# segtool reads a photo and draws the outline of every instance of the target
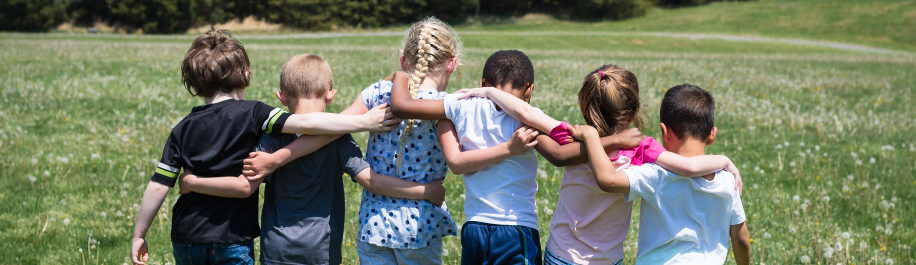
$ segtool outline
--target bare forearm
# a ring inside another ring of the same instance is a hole
[[[235,177],[228,176],[226,177],[198,177],[188,178],[184,181],[191,186],[191,191],[202,194],[228,198],[246,198],[253,194],[258,188],[262,180],[250,181],[242,175]]]
[[[589,161],[589,157],[587,151],[586,146],[579,142],[575,142],[564,145],[560,145],[554,141],[547,135],[538,135],[539,144],[535,147],[539,153],[553,165],[558,167],[562,167],[581,164]],[[609,153],[615,150],[632,147],[623,144],[618,135],[612,135],[599,138],[605,153]]]
[[[317,112],[291,115],[287,120],[282,130],[283,133],[293,133],[313,135],[338,134],[350,133],[370,130],[374,128],[370,120],[362,115],[345,115]]]
[[[453,174],[458,175],[478,171],[513,156],[509,149],[509,143],[504,143],[490,148],[458,152],[446,157],[446,161]]]
[[[706,175],[717,172],[724,169],[729,165],[730,161],[727,157],[719,155],[706,155],[690,157],[684,157],[671,152],[664,152],[656,159],[656,164],[657,164],[666,169],[679,175],[689,177],[697,177]]]
[[[148,185],[143,196],[138,213],[137,221],[135,226],[134,233],[134,238],[144,238],[155,217],[168,193],[170,188],[157,182],[151,181]]]
[[[751,249],[749,236],[746,225],[745,223],[738,225],[733,225],[730,232],[731,236],[733,251],[735,259],[737,264],[741,265],[745,265],[749,264],[750,259]]]
[[[548,133],[554,128],[560,124],[560,122],[545,114],[536,110],[529,104],[521,99],[503,91],[491,88],[488,91],[488,96],[492,101],[503,109],[508,114],[521,122],[542,132]]]
[[[408,199],[421,200],[426,199],[426,187],[424,184],[410,181],[386,175],[379,174],[368,168],[358,174],[354,179],[367,190],[375,194],[391,197]]]
[[[394,116],[403,119],[413,119],[436,120],[446,119],[443,100],[436,100],[414,99],[409,93],[407,75],[402,72],[397,72],[394,77],[391,95],[391,109]]]
[[[279,162],[277,167],[282,166],[298,158],[312,153],[322,148],[326,145],[342,136],[340,133],[336,135],[303,135],[298,137],[293,142],[271,154],[272,159]]]

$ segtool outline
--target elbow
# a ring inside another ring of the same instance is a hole
[[[396,117],[403,117],[409,114],[408,113],[404,108],[397,107],[401,105],[400,104],[396,104],[394,100],[392,100],[391,103],[390,107],[393,115]]]
[[[605,192],[612,193],[616,190],[613,184],[605,181],[603,181],[602,175],[598,175],[596,179],[596,183],[599,188],[600,189]]]

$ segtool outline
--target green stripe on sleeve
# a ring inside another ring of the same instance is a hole
[[[269,120],[266,132],[268,134],[270,134],[272,131],[274,123],[277,121],[282,114],[287,113],[286,111],[282,111],[282,110],[278,112],[273,116]]]
[[[155,173],[157,173],[173,179],[177,178],[177,173],[170,172],[161,168],[157,168],[155,171]]]

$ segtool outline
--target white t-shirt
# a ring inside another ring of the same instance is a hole
[[[508,158],[476,172],[464,174],[465,184],[465,212],[467,220],[498,225],[520,225],[537,229],[537,215],[535,197],[538,188],[536,180],[537,158],[532,148],[524,154]],[[463,151],[489,148],[509,141],[512,135],[521,123],[503,111],[497,111],[492,100],[482,98],[456,99],[458,94],[452,94],[445,97],[444,102],[445,114],[455,125],[461,147]]]
[[[655,164],[643,164],[623,171],[627,174],[630,184],[630,192],[624,195],[624,200],[631,201],[641,197],[638,249],[636,264],[723,264],[728,254],[730,226],[743,223],[746,219],[743,207],[739,196],[734,188],[735,182],[733,174],[723,171],[717,172],[713,180],[709,181],[701,177],[687,178],[672,173]]]

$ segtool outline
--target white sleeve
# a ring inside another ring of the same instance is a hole
[[[736,191],[733,191],[733,206],[731,216],[731,221],[730,225],[735,225],[740,224],[746,222],[746,217],[740,196]]]
[[[443,102],[445,115],[448,119],[453,120],[457,117],[460,110],[460,103],[457,97],[462,94],[450,94],[443,98]]]
[[[629,193],[622,194],[625,201],[630,202],[638,198],[647,199],[654,197],[659,180],[667,171],[660,167],[654,164],[645,164],[643,165],[629,168],[623,171],[625,172],[629,181],[630,188]]]

